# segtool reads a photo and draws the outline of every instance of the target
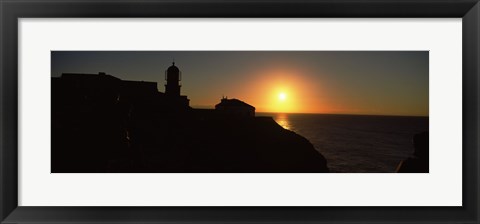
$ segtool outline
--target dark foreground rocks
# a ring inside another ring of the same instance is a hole
[[[413,143],[415,151],[412,156],[400,162],[397,168],[397,172],[402,173],[429,173],[429,132],[424,132],[413,135]]]

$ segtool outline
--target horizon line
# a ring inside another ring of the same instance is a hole
[[[255,111],[255,114],[259,113],[263,113],[282,114],[311,114],[330,115],[346,115],[365,116],[388,116],[407,117],[429,117],[429,115],[412,115],[392,114],[366,114],[346,113],[339,113],[311,112],[281,112],[261,111]],[[215,110],[215,106],[206,106],[194,105],[196,106],[191,106],[192,109],[208,109]]]

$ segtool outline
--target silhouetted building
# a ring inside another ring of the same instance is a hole
[[[189,103],[189,99],[185,96],[180,95],[180,90],[181,86],[180,83],[182,76],[182,74],[178,67],[175,66],[175,62],[172,62],[172,64],[165,72],[165,78],[166,82],[165,87],[165,95],[169,105],[176,107],[188,107]]]
[[[222,98],[220,103],[216,105],[215,106],[215,110],[224,115],[243,117],[254,117],[255,115],[255,107],[252,106],[244,102],[237,99],[234,99]]]
[[[138,110],[140,108],[150,108],[152,112],[158,111],[179,110],[189,109],[189,99],[185,96],[180,95],[180,86],[181,74],[179,70],[176,66],[172,65],[166,72],[165,77],[167,81],[166,88],[166,93],[159,92],[157,86],[157,82],[133,81],[123,80],[103,72],[96,74],[63,73],[61,77],[52,77],[52,92],[56,93],[52,95],[52,100],[66,106],[70,104],[87,104],[109,105],[119,103]]]
[[[122,90],[122,81],[115,77],[106,74],[101,72],[96,74],[63,73],[61,77],[56,78],[52,78],[52,100],[55,102],[62,102],[58,105],[68,106],[78,104],[100,104],[98,105],[114,104],[118,99]]]
[[[175,62],[172,62],[172,66],[169,67],[165,72],[165,79],[167,83],[166,82],[165,89],[165,94],[168,96],[180,96],[180,92],[181,84],[180,86],[181,77],[181,73],[179,69],[175,66]]]

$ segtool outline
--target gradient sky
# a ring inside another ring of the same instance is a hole
[[[189,97],[191,107],[206,108],[213,108],[223,96],[239,99],[256,107],[257,112],[327,113],[350,114],[401,115],[428,116],[429,55],[428,51],[342,51],[335,52],[327,51],[139,51],[51,51],[52,76],[56,77],[64,73],[93,73],[104,72],[124,80],[139,80],[157,82],[159,91],[164,92],[164,72],[171,65],[173,58],[183,75],[181,94]]]

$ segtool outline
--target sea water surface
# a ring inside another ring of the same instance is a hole
[[[314,146],[327,160],[329,169],[333,172],[361,173],[394,172],[400,161],[407,158],[412,154],[414,150],[412,142],[413,135],[428,130],[429,125],[429,121],[428,117],[384,116],[360,115],[344,115],[310,114],[266,113],[257,113],[257,116],[271,116],[280,125],[286,129],[296,132],[309,140]]]

